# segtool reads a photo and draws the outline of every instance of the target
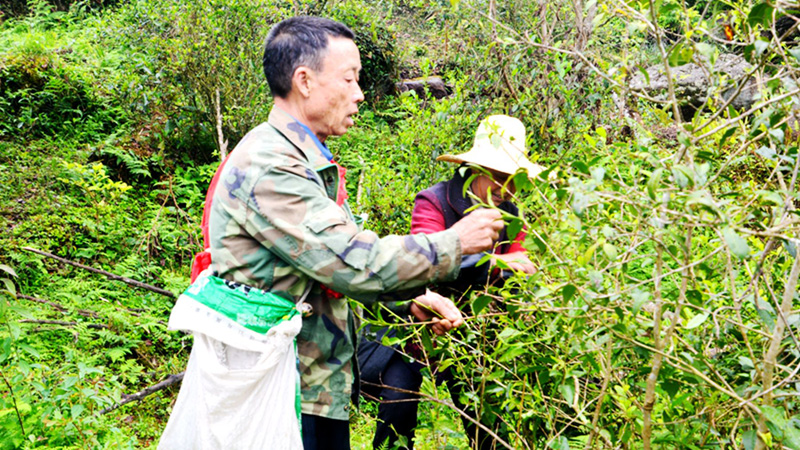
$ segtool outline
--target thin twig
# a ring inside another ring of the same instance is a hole
[[[185,372],[181,372],[179,373],[170,375],[162,381],[154,385],[148,387],[143,390],[133,394],[127,395],[123,393],[122,400],[118,403],[100,411],[100,414],[103,415],[115,410],[126,404],[130,403],[134,401],[139,401],[148,396],[154,393],[162,390],[181,382],[184,378]]]
[[[12,386],[8,380],[5,376],[1,370],[0,372],[0,378],[2,378],[9,390],[12,399],[13,405],[13,409],[15,410],[21,430],[23,436],[26,436],[26,434],[22,418],[18,408],[17,403],[16,397]]]
[[[108,279],[120,281],[132,286],[148,290],[171,298],[176,298],[175,294],[167,290],[125,277],[114,274],[101,269],[98,269],[81,264],[53,254],[29,247],[22,247],[23,250],[38,254],[88,271],[106,276]]]
[[[17,298],[19,298],[38,303],[43,304],[50,306],[60,312],[64,313],[68,313],[71,311],[69,309],[62,305],[51,301],[45,300],[30,296],[22,294],[17,294]],[[96,318],[94,319],[100,318],[99,314],[92,311],[79,309],[75,311],[82,316],[87,317]]]
[[[66,326],[76,326],[81,325],[77,322],[73,322],[50,320],[22,319],[24,320],[20,320],[20,323],[43,324],[57,325]],[[94,329],[108,329],[110,326],[103,324],[85,324],[87,328]]]

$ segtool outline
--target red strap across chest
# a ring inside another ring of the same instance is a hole
[[[211,181],[206,195],[203,214],[201,222],[201,228],[203,236],[203,251],[195,255],[192,265],[191,276],[191,282],[193,283],[199,275],[203,271],[210,267],[211,261],[211,256],[208,250],[210,246],[209,227],[209,219],[212,201],[219,179],[221,173],[230,156],[230,153],[222,162],[217,169]],[[336,202],[338,206],[342,206],[348,197],[345,182],[346,169],[334,161],[331,162],[337,166],[339,179],[338,190],[336,197]]]

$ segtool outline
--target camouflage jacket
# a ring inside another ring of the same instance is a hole
[[[457,277],[461,260],[461,249],[457,234],[451,230],[429,235],[379,237],[373,232],[361,230],[346,203],[339,207],[335,200],[338,189],[338,171],[328,151],[306,127],[277,106],[271,111],[268,121],[251,130],[236,146],[222,172],[212,200],[209,222],[212,268],[220,277],[285,296],[297,302],[309,286],[306,302],[313,307],[313,314],[305,318],[297,342],[301,380],[302,413],[348,421],[351,390],[357,369],[354,363],[356,322],[347,300],[327,294],[320,284],[367,304],[384,300],[387,293],[394,293],[392,300],[405,297],[402,291],[414,289],[433,281],[446,281]]]

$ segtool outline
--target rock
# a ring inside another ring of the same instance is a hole
[[[449,96],[448,88],[440,77],[436,76],[432,76],[408,80],[404,80],[401,82],[396,84],[397,92],[402,93],[411,90],[415,91],[418,96],[422,98],[426,97],[426,88],[430,95],[437,99],[443,98]]]
[[[684,65],[670,68],[671,75],[675,81],[675,95],[681,106],[687,106],[693,110],[704,104],[713,87],[707,73],[707,69],[695,63],[690,63]],[[649,77],[649,84],[643,74],[639,73],[632,78],[630,84],[631,89],[644,92],[653,97],[660,99],[668,99],[668,84],[663,65],[659,64],[651,67],[646,70]],[[740,56],[732,54],[721,54],[714,65],[714,72],[725,74],[730,85],[739,80],[753,67]],[[736,109],[747,109],[754,104],[757,91],[757,84],[755,79],[751,78],[735,98],[731,104]],[[736,91],[735,85],[722,93],[722,100],[727,101]]]

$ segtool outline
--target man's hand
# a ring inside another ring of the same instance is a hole
[[[477,209],[454,224],[451,228],[457,231],[461,244],[462,254],[466,255],[473,254],[488,250],[493,246],[494,242],[498,239],[500,230],[504,227],[500,212],[492,209]]]
[[[496,254],[492,255],[492,264],[497,260],[502,260],[512,271],[520,271],[526,274],[532,274],[536,272],[536,267],[528,258],[525,252],[513,252],[515,253],[501,254]]]
[[[451,300],[436,293],[426,289],[426,293],[415,298],[412,302],[410,309],[412,314],[420,321],[433,321],[431,328],[436,335],[442,335],[454,328],[460,326],[463,322],[462,313]]]

